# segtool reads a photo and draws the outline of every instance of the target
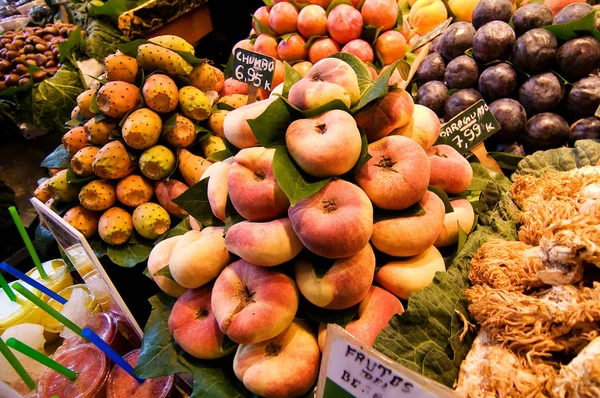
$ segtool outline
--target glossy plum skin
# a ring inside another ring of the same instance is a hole
[[[456,22],[449,26],[441,37],[440,46],[440,51],[446,60],[451,60],[465,53],[465,51],[473,46],[473,41],[476,31],[472,24],[467,22]]]
[[[429,53],[425,58],[419,66],[416,74],[419,84],[423,84],[427,82],[436,80],[443,81],[446,69],[446,66],[442,57],[439,53]]]
[[[593,115],[600,105],[600,78],[596,75],[590,75],[590,76],[580,79],[571,89],[567,97],[567,110],[574,115],[586,116]]]
[[[559,11],[554,18],[553,24],[561,24],[577,20],[592,12],[593,8],[591,5],[584,3],[574,3],[568,5]]]
[[[444,117],[444,107],[449,97],[448,94],[448,89],[444,83],[440,81],[431,81],[426,83],[419,89],[416,100],[417,104],[425,106],[431,109],[440,117]]]
[[[539,3],[531,3],[518,8],[514,14],[512,19],[516,35],[519,36],[532,29],[540,28],[544,26],[551,25],[553,21],[553,15],[551,10],[546,5]]]
[[[502,21],[508,23],[513,15],[513,3],[509,0],[481,0],[476,6],[473,11],[472,18],[472,22],[475,28],[477,29],[489,22],[494,21]]]
[[[563,97],[564,89],[557,76],[550,72],[547,72],[530,77],[519,89],[519,100],[529,114],[545,112],[555,109],[558,105]]]
[[[501,130],[490,137],[486,140],[486,144],[494,145],[503,144],[511,144],[518,140],[524,128],[527,121],[527,115],[525,110],[519,102],[508,98],[503,98],[490,103],[489,108],[501,127]]]
[[[583,139],[600,139],[600,118],[594,116],[581,119],[572,124],[570,128],[569,139],[572,142]]]
[[[454,117],[474,104],[478,101],[482,99],[481,94],[477,91],[473,89],[463,89],[457,91],[451,95],[446,103],[444,108],[445,116],[445,120],[447,121]]]
[[[495,101],[496,99],[508,97],[512,96],[517,86],[517,74],[513,67],[506,63],[501,63],[491,66],[484,71],[483,71],[479,79],[479,91],[488,102]]]
[[[564,43],[558,50],[556,55],[556,59],[562,76],[572,79],[576,79],[586,76],[600,66],[600,43],[592,37],[578,37]]]
[[[528,31],[518,38],[513,46],[511,60],[518,69],[530,74],[546,71],[553,66],[555,59],[558,46],[558,43],[554,35],[545,29],[537,28]]]
[[[479,70],[477,64],[474,59],[466,55],[462,55],[449,62],[446,68],[444,80],[449,89],[461,89],[473,87],[477,82],[479,78]]]
[[[492,21],[481,27],[475,34],[473,42],[473,53],[476,58],[483,63],[487,63],[497,60],[508,60],[510,56],[516,37],[514,30],[507,23],[500,21]]]
[[[560,116],[554,113],[541,113],[534,116],[528,120],[522,135],[521,141],[527,153],[530,154],[536,151],[557,148],[566,144],[569,137],[569,127],[566,121]]]

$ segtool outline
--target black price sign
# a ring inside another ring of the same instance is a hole
[[[476,103],[450,120],[441,127],[440,135],[435,145],[445,144],[451,146],[462,154],[464,154],[483,141],[495,133],[500,130],[500,126],[483,99]]]
[[[262,89],[270,91],[274,88],[271,87],[275,69],[275,60],[271,57],[261,54],[243,49],[237,48],[234,54],[233,77],[237,80]]]

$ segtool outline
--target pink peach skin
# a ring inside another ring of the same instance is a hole
[[[171,179],[155,183],[155,194],[161,206],[171,215],[182,219],[188,215],[187,211],[186,211],[172,201],[172,199],[176,198],[185,192],[189,187],[182,182],[175,179]]]
[[[374,55],[373,50],[369,43],[361,39],[356,39],[349,42],[342,48],[342,52],[348,53],[352,54],[356,56],[362,61],[366,63],[373,63],[374,59]]]
[[[346,4],[340,4],[330,11],[327,21],[327,28],[331,37],[336,41],[342,44],[346,44],[352,40],[357,39],[361,36],[363,29],[363,18],[360,12],[355,8]]]
[[[295,283],[291,278],[281,273],[275,272],[250,264],[243,260],[238,260],[225,268],[221,273],[214,284],[211,302],[212,309],[221,331],[229,336],[232,340],[241,344],[253,344],[273,338],[285,330],[292,322],[297,311],[299,298]]]
[[[181,237],[182,236],[177,236],[163,240],[153,248],[148,258],[148,271],[151,277],[164,292],[173,297],[180,297],[187,289],[178,284],[173,280],[167,277],[154,274],[165,267],[168,267],[170,257],[174,248],[177,244]]]
[[[430,109],[421,105],[415,104],[414,109],[413,116],[408,124],[392,131],[389,135],[400,135],[411,138],[417,142],[422,148],[426,150],[432,147],[439,137],[441,129],[441,125],[438,116]]]
[[[297,31],[298,11],[295,6],[290,3],[277,3],[270,9],[269,22],[271,29],[279,35],[283,35],[289,33],[293,33]]]
[[[239,149],[252,147],[258,145],[258,142],[247,121],[251,119],[254,119],[261,115],[271,103],[278,99],[278,97],[270,98],[247,105],[231,111],[226,114],[223,125],[223,128],[226,139]]]
[[[193,217],[190,214],[189,218],[190,228],[191,226],[192,230],[200,231],[202,229],[202,225]]]
[[[307,59],[308,52],[305,48],[306,41],[301,36],[297,34],[293,34],[286,40],[281,40],[278,45],[277,49],[279,57],[282,61],[292,62],[297,61],[301,61]]]
[[[414,109],[414,102],[410,94],[402,89],[393,89],[383,97],[364,108],[354,115],[357,125],[364,130],[368,140],[370,143],[378,140],[390,134],[393,130],[401,127],[409,123],[413,115]]]
[[[314,64],[321,60],[330,56],[338,52],[340,52],[341,48],[340,44],[330,38],[321,38],[314,41],[309,48],[308,53],[309,61]]]
[[[555,15],[561,10],[565,7],[570,4],[577,3],[584,3],[587,1],[583,0],[545,0],[544,3],[552,11],[553,15]]]
[[[439,188],[450,194],[458,194],[464,192],[471,184],[473,173],[472,169],[468,161],[457,151],[453,148],[447,145],[438,145],[430,148],[427,152],[429,156],[431,167],[431,171],[430,184]]]
[[[218,162],[213,165],[210,176],[207,186],[207,195],[213,215],[222,221],[225,221],[225,210],[228,193],[227,182],[228,184],[228,177],[232,161],[228,162]]]
[[[327,34],[327,17],[325,9],[317,5],[308,5],[299,12],[297,23],[298,31],[307,40],[314,36],[322,36]]]
[[[220,97],[233,94],[239,94],[248,95],[248,86],[246,83],[236,80],[233,78],[229,78],[224,81],[224,87],[220,93]]]
[[[365,0],[361,9],[361,13],[365,25],[375,26],[382,29],[382,32],[394,28],[396,24],[398,16],[398,4],[396,0]]]
[[[269,20],[271,7],[265,6],[261,6],[263,7],[258,8],[254,14],[254,17],[259,20],[262,24],[269,28],[270,28]],[[256,30],[256,25],[254,20],[253,18],[252,23],[253,30]]]
[[[254,51],[258,52],[258,53],[272,57],[279,60],[279,55],[277,49],[278,44],[276,38],[268,34],[263,33],[259,35],[256,39],[254,43]]]

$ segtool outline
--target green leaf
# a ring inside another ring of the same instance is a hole
[[[580,19],[562,24],[545,26],[544,29],[549,31],[559,40],[566,41],[586,33],[595,36],[597,40],[600,39],[600,33],[595,27],[596,10],[594,10]]]
[[[352,109],[353,113],[362,109],[372,102],[386,95],[389,90],[389,80],[394,71],[397,70],[401,73],[403,79],[408,79],[407,69],[409,72],[410,67],[406,61],[402,60],[397,60],[378,76],[373,83],[364,93]]]
[[[155,241],[154,244],[155,245],[166,239],[184,234],[192,229],[190,223],[189,217],[184,217],[182,221],[178,224],[170,229],[167,234],[165,234]]]
[[[407,0],[406,0],[399,4],[399,13],[406,14],[408,14],[410,11],[409,1]]]
[[[287,42],[288,39],[295,34],[297,33],[289,33],[287,34],[286,34],[279,36],[279,39],[283,40],[281,41]]]
[[[373,219],[374,223],[387,220],[401,218],[405,218],[424,215],[426,214],[425,210],[421,206],[418,202],[406,209],[402,210],[386,210],[374,207],[374,212]]]
[[[344,4],[346,4],[352,6],[354,9],[354,5],[352,1],[350,0],[333,0],[328,7],[326,11],[326,14],[329,15],[329,14],[333,9],[339,5]]]
[[[329,179],[315,180],[299,169],[292,159],[286,147],[284,146],[277,146],[273,162],[273,172],[278,183],[294,207],[297,202],[318,192],[331,180]]]
[[[109,55],[114,54],[117,50],[117,46],[125,42],[129,42],[129,38],[124,35],[121,31],[110,23],[104,20],[92,19],[85,28],[86,30],[86,34],[84,50],[89,57],[95,59],[99,62],[103,62],[104,58]]]
[[[451,205],[448,195],[441,189],[437,187],[429,185],[428,188],[429,191],[437,195],[444,203],[445,208],[445,212],[446,214],[454,212],[454,210],[452,206]]]
[[[292,120],[291,119],[290,111],[283,99],[279,98],[272,102],[261,115],[254,119],[247,120],[247,122],[261,146],[268,147],[285,144],[285,133]]]
[[[173,113],[167,120],[163,122],[162,135],[166,134],[167,133],[176,127],[177,123],[177,113]]]
[[[214,153],[210,155],[208,159],[212,161],[222,161],[234,155],[227,149],[224,150],[220,151]]]
[[[302,10],[305,7],[309,5],[309,3],[298,3],[297,1],[293,0],[289,0],[289,2],[295,6],[298,10]]]
[[[75,174],[70,167],[68,169],[67,167],[67,172],[66,176],[68,184],[83,184],[91,181],[98,178],[94,175],[89,177],[81,177]]]
[[[98,237],[95,237],[94,239],[89,242],[90,246],[92,249],[95,255],[99,258],[101,258],[107,255],[108,248],[108,244],[107,244]]]
[[[340,59],[350,65],[357,75],[361,95],[364,96],[365,92],[372,88],[373,82],[369,71],[365,63],[358,58],[352,54],[346,53],[337,53],[330,56],[330,58],[335,58]]]
[[[85,45],[85,41],[81,33],[81,29],[78,25],[74,31],[72,31],[67,40],[58,46],[60,55],[60,63],[64,63],[68,58],[72,56],[74,52],[80,49]]]
[[[170,279],[174,281],[176,281],[175,280],[171,273],[168,265],[164,267],[160,269],[160,270],[153,274],[153,276],[162,276]]]
[[[298,312],[298,317],[311,320],[318,323],[331,324],[336,324],[344,328],[355,318],[358,313],[359,304],[353,306],[349,308],[341,310],[330,310],[318,307],[311,303],[303,297],[301,297]]]
[[[368,153],[368,144],[369,146],[368,140],[366,134],[363,129],[359,127],[359,129],[361,136],[361,153],[359,159],[357,163],[354,167],[355,172],[357,171],[373,157]]]
[[[312,44],[317,40],[321,38],[325,38],[329,37],[325,35],[323,36],[313,36],[307,40],[306,44],[304,45],[304,49],[309,49]]]
[[[126,268],[131,268],[138,264],[147,260],[153,247],[152,243],[146,240],[138,239],[134,233],[129,243],[117,246],[109,246],[107,252],[109,258],[113,263]]]
[[[193,217],[204,226],[221,226],[223,225],[222,221],[218,219],[213,215],[207,195],[208,178],[205,178],[192,186],[182,194],[176,198],[171,200],[176,204],[188,212]]]
[[[41,167],[49,168],[53,168],[64,169],[70,167],[70,162],[71,156],[61,143],[58,147],[41,162]]]
[[[231,111],[236,109],[232,106],[226,103],[222,102],[218,102],[216,105],[218,110],[224,110]]]
[[[227,198],[225,210],[225,224],[224,233],[227,233],[230,227],[245,220],[237,211],[233,205],[231,201],[229,195]]]
[[[273,1],[271,0],[263,0],[263,2],[265,5],[270,7],[274,5]]]
[[[339,109],[348,112],[350,112],[344,102],[338,99],[332,101],[326,104],[312,110],[302,110],[290,103],[288,99],[280,96],[280,99],[285,102],[286,106],[291,110],[292,116],[291,114],[293,120],[304,118],[308,118],[320,115],[331,110]]]
[[[380,34],[382,29],[383,28],[370,25],[364,26],[363,33],[366,42],[367,41],[371,46],[374,46],[376,41]]]
[[[503,170],[512,170],[512,171],[516,170],[519,162],[525,158],[523,156],[502,152],[489,152],[489,156],[493,158]]]
[[[273,31],[270,27],[265,26],[260,20],[253,15],[251,15],[252,18],[254,23],[255,29],[255,31],[259,34],[267,34],[272,36],[277,37],[277,33]]]
[[[283,89],[282,96],[287,98],[289,93],[290,88],[297,82],[302,79],[302,75],[287,62],[284,62],[284,71],[285,69],[284,76],[285,76]]]

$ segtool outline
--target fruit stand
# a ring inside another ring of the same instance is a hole
[[[68,4],[72,24],[54,21],[5,33],[0,40],[4,86],[0,86],[1,116],[21,131],[51,132],[61,141],[41,163],[46,175],[30,195],[39,220],[31,229],[32,243],[15,210],[10,211],[35,266],[0,265],[0,393],[9,396],[264,397],[594,397],[600,388],[596,373],[600,343],[600,250],[600,17],[596,6],[581,1],[441,0],[279,0],[256,4],[242,36],[220,50],[228,61],[222,65],[201,56],[220,33],[205,12],[212,6],[187,1],[177,9],[157,1],[126,5],[113,1]],[[198,42],[172,33],[179,31],[205,37]],[[166,6],[162,22],[152,18]],[[89,358],[87,367],[73,359]]]

